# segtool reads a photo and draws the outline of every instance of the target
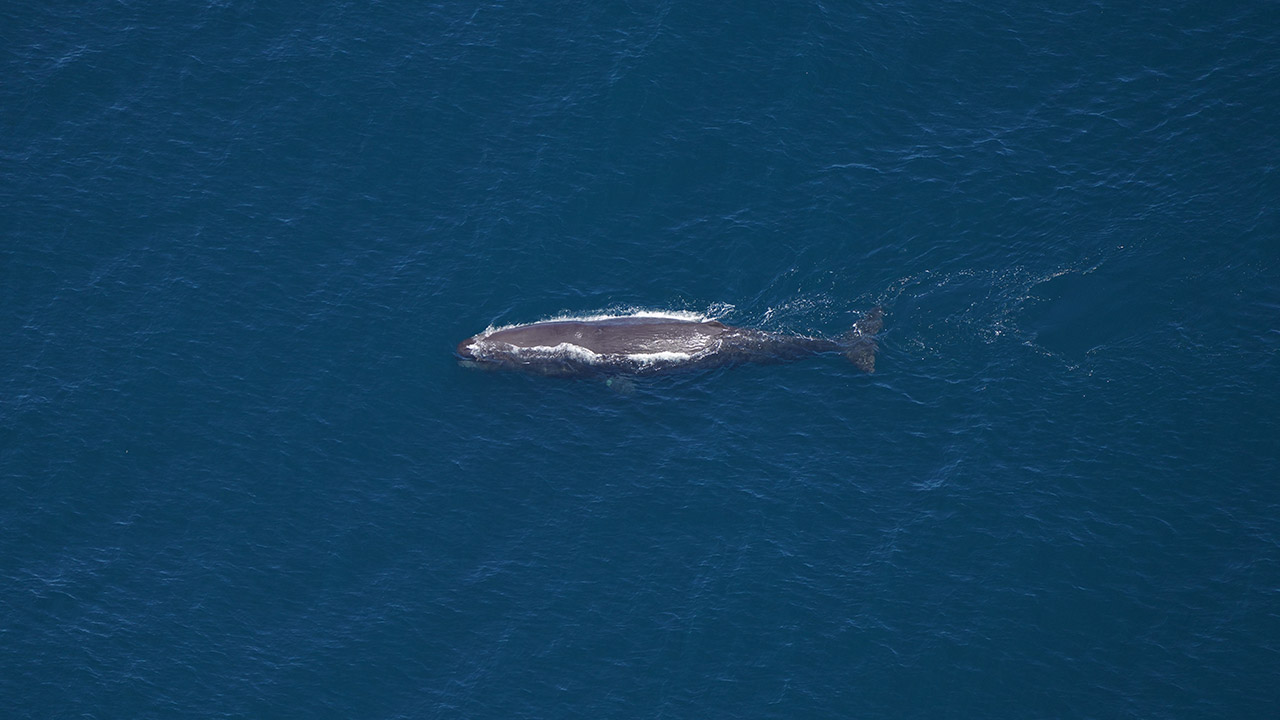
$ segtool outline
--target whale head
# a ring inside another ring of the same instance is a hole
[[[474,348],[476,343],[480,336],[474,336],[459,343],[454,353],[459,359],[473,361],[477,359]]]

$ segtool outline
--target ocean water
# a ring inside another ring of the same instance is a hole
[[[1280,22],[1270,3],[1078,3],[1052,8],[1005,2],[750,3],[733,9],[674,2],[408,3],[144,2],[11,3],[0,9],[0,333],[0,704],[9,718],[334,717],[385,718],[1270,717],[1280,697],[1280,362]],[[654,377],[621,384],[469,371],[451,356],[456,342],[490,326],[638,310],[699,313],[748,327],[836,336],[873,305],[887,310],[877,373],[864,376],[838,357]]]

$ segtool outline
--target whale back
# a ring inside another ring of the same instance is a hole
[[[717,321],[695,321],[662,317],[619,317],[586,321],[549,321],[503,329],[474,339],[489,344],[505,344],[520,348],[550,348],[565,344],[577,346],[601,355],[625,355],[667,353],[695,354],[710,349],[721,335],[729,331],[728,327]]]

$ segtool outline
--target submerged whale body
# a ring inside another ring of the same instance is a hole
[[[862,316],[847,333],[836,340],[732,327],[716,321],[640,315],[587,320],[556,320],[509,327],[476,335],[457,345],[457,356],[466,364],[484,368],[517,370],[546,375],[577,376],[608,374],[654,374],[675,369],[713,367],[751,362],[784,362],[822,353],[841,353],[863,372],[874,372],[877,343],[875,337],[883,325],[883,311],[878,306]]]

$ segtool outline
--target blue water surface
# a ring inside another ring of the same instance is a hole
[[[0,697],[10,718],[333,717],[389,718],[1266,717],[1274,713],[1280,642],[1280,217],[1280,22],[1267,3],[1088,3],[1049,8],[1019,3],[768,3],[729,8],[676,2],[407,3],[15,3],[1,9],[0,158]],[[608,383],[472,371],[457,365],[453,346],[487,327],[572,315],[682,310],[765,330],[837,336],[875,305],[887,310],[876,374],[864,376],[838,356]]]

